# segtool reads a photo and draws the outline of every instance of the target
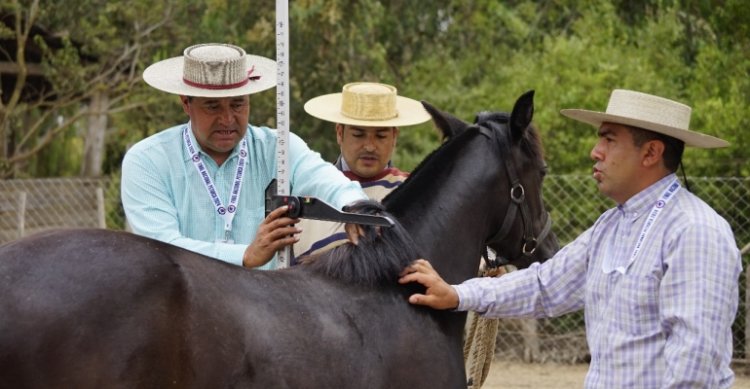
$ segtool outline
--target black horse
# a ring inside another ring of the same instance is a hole
[[[532,92],[520,97],[512,114],[482,114],[471,127],[426,105],[449,139],[417,168],[410,179],[384,201],[385,208],[404,225],[388,229],[368,229],[358,245],[345,245],[304,264],[282,271],[255,271],[233,266],[157,241],[122,232],[102,230],[61,230],[24,238],[0,247],[0,388],[104,387],[109,388],[211,388],[240,387],[267,388],[466,388],[461,344],[465,315],[410,306],[406,297],[419,287],[397,285],[398,273],[417,256],[426,256],[449,282],[459,282],[475,275],[483,247],[488,244],[507,258],[523,258],[521,265],[549,257],[557,248],[540,195],[544,166],[539,139],[530,124],[533,109]],[[523,188],[514,190],[508,177],[516,177]],[[363,211],[383,212],[372,204],[363,204]],[[516,215],[506,222],[506,214]]]

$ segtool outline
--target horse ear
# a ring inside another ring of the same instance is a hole
[[[520,140],[525,130],[530,124],[533,116],[534,108],[533,100],[534,94],[534,90],[530,90],[519,97],[515,104],[511,115],[510,126],[514,141]]]
[[[426,110],[431,116],[436,126],[441,130],[443,137],[443,141],[447,140],[461,132],[470,125],[467,123],[449,114],[439,110],[426,101],[420,101]]]

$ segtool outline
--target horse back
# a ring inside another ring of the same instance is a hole
[[[263,287],[251,287],[241,293],[244,299],[243,317],[238,316],[231,322],[244,324],[245,329],[232,345],[239,348],[234,354],[242,371],[232,372],[246,387],[311,388],[357,387],[362,388],[443,388],[466,387],[460,339],[445,335],[454,329],[447,328],[441,315],[460,316],[456,313],[437,313],[410,306],[402,289],[397,286],[366,287],[341,283],[294,268],[287,271],[253,274],[253,283]],[[222,311],[227,312],[240,312],[231,301],[224,301]]]
[[[0,372],[0,387],[178,387],[185,375],[187,354],[181,349],[184,327],[181,319],[185,311],[185,285],[172,255],[172,246],[127,233],[93,230],[61,230],[28,237],[0,247]]]
[[[446,320],[438,313],[408,305],[405,289],[397,285],[374,287],[342,283],[300,267],[274,272],[253,271],[217,261],[177,247],[127,233],[99,230],[61,230],[20,240],[0,247],[0,376],[0,388],[95,387],[121,388],[144,387],[202,388],[207,387],[333,387],[408,388],[459,387],[465,386],[460,340],[445,334],[457,332],[445,324],[463,320]]]

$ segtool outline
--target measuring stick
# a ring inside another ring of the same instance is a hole
[[[289,140],[289,69],[288,0],[276,0],[276,39],[277,85],[276,89],[277,95],[277,136],[276,161],[277,195],[290,195],[289,166],[288,144]],[[291,250],[289,246],[277,252],[278,268],[285,268],[290,265],[291,257]]]

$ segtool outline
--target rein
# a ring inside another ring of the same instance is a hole
[[[503,240],[509,233],[516,219],[516,214],[520,210],[521,219],[524,230],[522,241],[521,254],[525,256],[531,256],[535,251],[538,246],[538,242],[543,241],[549,233],[551,229],[551,220],[547,211],[544,216],[545,222],[540,233],[536,237],[534,234],[532,221],[530,217],[530,212],[528,204],[525,200],[525,189],[518,176],[516,166],[512,157],[505,161],[505,169],[511,187],[510,192],[510,202],[503,222],[500,229],[491,237],[487,241],[487,243]],[[507,152],[507,154],[512,156],[511,150],[502,142],[499,136],[501,129],[498,122],[494,120],[488,120],[480,125],[479,122],[484,119],[488,119],[490,115],[479,114],[475,122],[479,127],[480,132],[489,137],[493,134],[501,151]],[[502,124],[508,127],[508,119],[504,118]],[[505,132],[510,139],[510,128]],[[490,127],[489,130],[485,125]]]

